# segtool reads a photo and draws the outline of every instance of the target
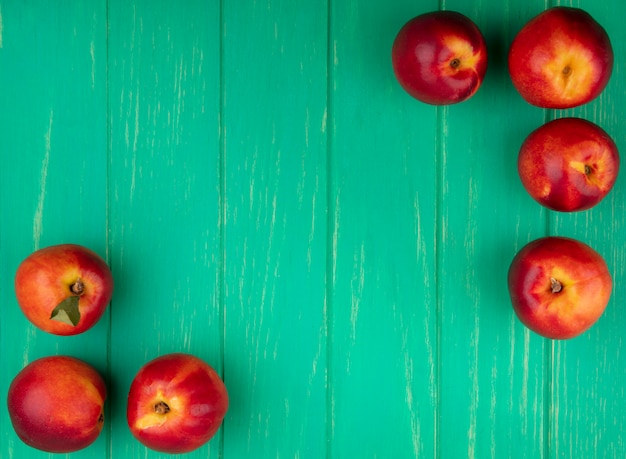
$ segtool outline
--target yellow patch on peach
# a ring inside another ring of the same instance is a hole
[[[481,50],[475,51],[472,45],[467,40],[452,36],[453,37],[446,37],[443,42],[444,46],[450,50],[453,57],[458,62],[458,66],[454,67],[451,65],[449,60],[440,66],[443,74],[451,75],[461,70],[470,69],[474,69],[481,58]]]
[[[537,312],[537,316],[544,318],[542,320],[549,318],[555,319],[560,323],[562,327],[571,326],[574,330],[582,324],[587,324],[591,322],[594,317],[594,306],[588,300],[592,298],[608,297],[607,292],[600,281],[596,282],[592,281],[588,278],[582,278],[576,282],[565,270],[555,267],[550,270],[550,276],[560,282],[562,289],[558,292],[553,292],[550,285],[545,285],[542,287],[543,295],[548,296],[552,296],[552,300],[543,302],[547,307]]]
[[[543,198],[545,198],[549,196],[551,192],[552,188],[550,181],[546,180],[543,180],[542,186],[540,190],[538,192],[538,197]]]
[[[588,92],[597,78],[598,71],[593,67],[593,54],[586,48],[578,44],[567,44],[563,43],[556,46],[553,55],[554,58],[546,62],[543,72],[546,79],[552,86],[555,92],[559,94],[566,100],[578,98],[584,93]]]
[[[154,427],[158,427],[163,425],[170,419],[177,417],[184,408],[185,404],[183,400],[179,397],[167,397],[160,389],[155,396],[146,404],[149,405],[148,414],[138,418],[135,423],[135,427],[142,430]],[[159,413],[153,408],[162,402],[166,403],[170,411],[166,413]]]
[[[585,175],[587,181],[592,184],[601,188],[602,184],[594,174],[593,174],[591,169],[586,169],[590,167],[585,162],[577,161],[573,161],[569,163],[570,167],[582,175]]]
[[[54,413],[55,421],[61,425],[75,426],[83,427],[81,434],[87,434],[95,428],[101,428],[103,424],[93,421],[98,421],[94,414],[99,415],[98,410],[104,405],[104,398],[95,385],[85,377],[76,377],[82,370],[74,362],[70,362],[64,367],[50,366],[40,375],[48,381],[48,373],[54,372],[54,390],[57,406]],[[80,399],[75,398],[77,393],[81,394]],[[37,395],[37,391],[32,391],[33,396]]]
[[[549,296],[560,294],[552,291],[553,287],[552,283],[547,281],[553,279],[559,282],[561,286],[559,291],[561,294],[563,290],[570,287],[573,283],[570,274],[555,264],[550,263],[545,265],[543,268],[543,272],[546,277],[541,276],[541,281],[534,286],[534,290],[537,295]]]
[[[597,142],[586,142],[590,145],[586,146],[581,144],[580,149],[592,152],[589,156],[586,161],[571,161],[568,166],[580,173],[585,175],[588,182],[602,190],[606,190],[610,185],[610,180],[606,180],[606,175],[613,175],[612,159],[611,152],[606,148],[601,147]]]
[[[85,393],[88,394],[90,400],[95,404],[101,405],[104,403],[104,399],[96,387],[89,381],[85,380],[83,383]]]
[[[76,279],[80,277],[80,273],[78,269],[71,269],[64,272],[61,278],[61,282],[65,285],[69,286],[70,285],[76,281]]]
[[[97,405],[103,404],[104,400],[97,388],[88,379],[81,377],[77,377],[81,370],[78,366],[71,362],[66,365],[73,371],[66,371],[62,368],[52,367],[48,368],[50,372],[59,372],[54,376],[55,390],[59,397],[68,402],[74,399],[77,391],[86,395],[88,399]],[[45,372],[42,376],[48,378]]]

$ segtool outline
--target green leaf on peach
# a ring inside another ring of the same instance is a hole
[[[79,301],[79,296],[72,295],[66,298],[58,304],[52,312],[50,318],[52,320],[56,320],[65,323],[69,325],[76,326],[80,320]]]

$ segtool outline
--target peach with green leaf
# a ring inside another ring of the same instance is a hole
[[[49,333],[59,335],[74,335],[82,333],[94,326],[104,313],[111,299],[113,290],[113,278],[109,267],[100,256],[88,248],[74,244],[61,244],[48,247],[35,251],[22,261],[16,272],[14,285],[18,304],[25,315],[35,326]]]

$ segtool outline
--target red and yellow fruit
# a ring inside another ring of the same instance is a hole
[[[519,32],[514,39],[509,50],[508,59],[509,73],[514,86],[527,102],[538,107],[561,109],[569,108],[588,103],[599,95],[607,85],[612,72],[614,57],[611,42],[604,28],[585,11],[577,8],[559,6],[548,9],[531,19]]]
[[[612,290],[612,279],[606,263],[600,254],[586,244],[570,238],[550,236],[538,239],[529,243],[518,252],[511,263],[508,274],[508,286],[513,309],[522,323],[541,336],[554,339],[568,339],[579,335],[589,329],[602,315],[609,301]]]
[[[103,379],[95,369],[86,363],[73,357],[61,356],[53,356],[35,360],[19,372],[10,385],[7,400],[8,410],[13,427],[19,438],[29,446],[46,452],[59,453],[73,452],[87,447],[95,441],[101,432],[104,422],[104,404],[106,396],[106,388]]]
[[[594,123],[578,118],[561,118],[549,122],[535,130],[526,138],[521,147],[518,158],[518,171],[523,185],[529,194],[542,205],[553,210],[565,212],[586,210],[598,204],[612,190],[618,175],[620,160],[616,144],[606,132]]]
[[[128,396],[127,419],[129,427],[134,437],[150,449],[167,453],[185,453],[199,448],[211,439],[218,430],[227,411],[228,405],[228,396],[226,388],[216,371],[201,359],[188,354],[176,353],[159,357],[145,364],[133,379]]]
[[[397,34],[392,47],[392,64],[395,75],[399,83],[411,96],[425,103],[436,105],[445,105],[457,103],[467,100],[477,92],[485,77],[487,66],[487,47],[479,28],[467,17],[454,11],[435,11],[417,16],[406,23]]]
[[[90,249],[74,244],[61,244],[40,249],[27,257],[18,267],[15,278],[15,290],[18,303],[26,317],[35,325],[46,332],[58,335],[75,335],[84,332],[94,326],[104,313],[110,301],[113,290],[113,280],[111,272],[104,260]]]

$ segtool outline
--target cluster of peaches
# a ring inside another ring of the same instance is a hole
[[[220,427],[228,407],[228,397],[225,385],[215,370],[198,357],[184,353],[173,353],[160,356],[142,366],[131,383],[127,399],[127,422],[132,434],[148,448],[165,453],[184,453],[197,449],[211,439]],[[17,374],[10,385],[7,398],[8,411],[15,432],[22,441],[33,448],[52,453],[69,453],[85,448],[96,440],[104,426],[104,405],[107,393],[105,381],[95,368],[86,362],[70,356],[48,356],[32,361]],[[35,326],[48,333],[64,336],[82,333],[93,327],[103,315],[112,297],[113,289],[113,276],[106,262],[92,250],[76,244],[61,244],[37,250],[24,259],[17,269],[15,283],[17,301],[24,314]]]
[[[606,31],[587,13],[577,8],[553,7],[536,16],[519,31],[510,48],[508,58],[509,73],[515,88],[528,103],[541,108],[566,109],[586,103],[597,97],[607,85],[613,68],[613,51]],[[566,339],[582,334],[598,320],[609,302],[613,282],[604,259],[588,245],[574,239],[552,236],[532,241],[517,253],[508,271],[508,285],[514,312],[528,328],[547,338]],[[219,429],[228,408],[227,391],[217,372],[202,360],[186,353],[166,354],[144,364],[133,380],[128,394],[127,423],[133,435],[148,448],[167,453],[187,453],[205,444]],[[16,375],[9,388],[7,403],[10,419],[19,438],[32,447],[48,452],[65,453],[85,448],[94,442],[103,428],[106,383],[91,365],[69,356],[49,356],[31,362]],[[558,118],[538,128],[527,137],[519,151],[518,170],[523,186],[536,201],[550,209],[563,212],[584,211],[598,204],[612,189],[620,166],[616,144],[601,127],[580,118]],[[392,47],[392,64],[399,83],[413,97],[428,104],[445,105],[465,101],[478,91],[487,70],[487,48],[481,32],[469,18],[452,11],[438,11],[414,17],[400,30]],[[93,251],[78,245],[64,244],[37,250],[19,265],[15,279],[17,301],[27,318],[40,329],[56,335],[73,335],[87,331],[101,318],[112,297],[113,279],[107,264]]]
[[[524,100],[534,106],[547,109],[568,109],[587,103],[599,96],[608,83],[613,69],[613,50],[606,30],[584,10],[570,7],[553,7],[542,12],[525,24],[514,38],[508,52],[508,72],[514,87]],[[592,247],[571,238],[549,236],[530,242],[515,255],[508,272],[508,287],[513,308],[522,323],[538,334],[551,339],[565,339],[577,336],[591,327],[604,312],[612,293],[612,279],[605,260]],[[529,134],[520,147],[517,168],[523,187],[542,207],[561,212],[585,211],[597,205],[613,188],[619,171],[619,154],[615,142],[600,126],[582,118],[566,117],[549,121]],[[460,13],[449,11],[434,11],[413,18],[400,29],[392,46],[392,65],[398,82],[413,97],[427,104],[448,105],[468,100],[479,88],[487,71],[487,48],[483,36],[474,22]]]

